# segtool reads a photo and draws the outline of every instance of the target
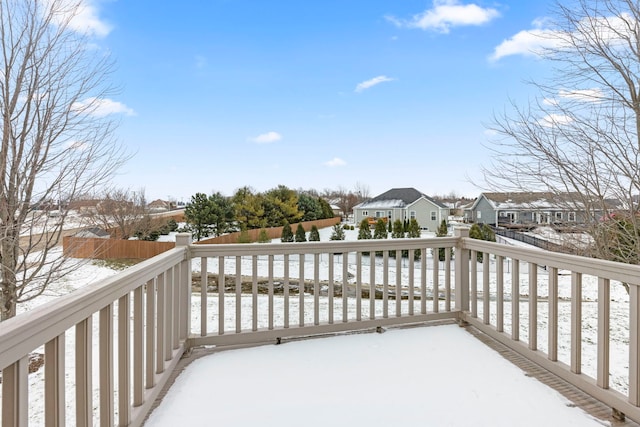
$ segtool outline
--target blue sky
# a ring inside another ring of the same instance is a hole
[[[481,165],[489,163],[486,124],[508,105],[509,97],[524,103],[534,92],[524,81],[544,77],[548,66],[531,54],[539,42],[531,32],[543,31],[550,1],[421,0],[350,0],[187,0],[180,2],[105,0],[88,3],[82,21],[92,27],[97,45],[111,52],[118,66],[112,81],[121,88],[110,102],[111,113],[121,115],[117,137],[134,155],[113,182],[120,187],[145,188],[148,199],[171,198],[187,201],[196,192],[233,194],[236,188],[247,185],[261,192],[280,184],[293,188],[353,188],[358,183],[368,186],[372,196],[394,187],[414,187],[428,194],[456,193],[473,197],[479,193]]]

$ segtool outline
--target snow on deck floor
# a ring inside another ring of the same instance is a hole
[[[395,426],[404,425],[455,426],[603,426],[602,422],[596,420],[578,408],[567,406],[569,402],[557,392],[530,377],[457,325],[390,330],[382,334],[361,334],[314,339],[246,349],[225,351],[201,358],[188,365],[146,423],[145,427],[176,426],[361,426]]]

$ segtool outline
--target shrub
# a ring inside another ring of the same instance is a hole
[[[335,224],[333,227],[331,237],[330,235],[330,240],[343,240],[345,239],[345,235],[343,227],[341,224]],[[344,226],[347,227],[349,226]]]
[[[405,237],[404,230],[404,226],[402,221],[398,219],[394,221],[393,225],[392,238],[403,238]]]
[[[294,236],[293,234],[289,223],[285,221],[285,223],[282,230],[281,237],[281,242],[293,242],[294,240]]]
[[[320,241],[320,237],[318,228],[316,227],[318,226],[313,225],[310,231],[309,241]]]
[[[295,242],[305,242],[307,241],[305,232],[303,227],[302,224],[299,223],[296,230],[295,237]]]
[[[238,237],[238,243],[251,243],[251,239],[248,232],[246,228],[243,228],[241,231],[239,236]]]
[[[364,218],[359,225],[358,240],[362,240],[371,239],[372,237],[371,231],[369,225],[368,218]]]
[[[261,243],[268,243],[272,240],[269,237],[267,232],[266,229],[262,228],[259,233],[258,238],[258,242]]]
[[[388,237],[387,228],[385,222],[381,218],[377,220],[374,231],[373,238],[376,239],[385,239]]]

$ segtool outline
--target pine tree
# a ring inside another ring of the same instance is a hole
[[[448,229],[447,225],[446,220],[443,219],[440,224],[436,231],[436,237],[446,237],[448,233]],[[443,262],[446,258],[445,249],[441,247],[438,251],[439,260]]]
[[[293,232],[292,231],[289,223],[285,221],[285,223],[282,229],[281,238],[281,242],[293,242],[294,240]]]
[[[332,235],[330,236],[330,240],[345,240],[345,233],[343,228],[341,224],[335,224],[333,227]]]
[[[320,237],[318,229],[316,225],[313,225],[310,231],[309,241],[320,241]]]
[[[469,237],[473,239],[484,240],[484,237],[481,228],[478,224],[474,223],[471,227],[469,231]],[[483,253],[481,252],[477,252],[477,262],[482,262],[483,260]]]
[[[412,218],[409,223],[407,233],[407,237],[410,238],[419,238],[421,237],[421,233],[419,225],[416,219]]]
[[[266,229],[262,228],[259,233],[258,239],[258,243],[268,243],[272,240],[269,237],[267,232]]]
[[[375,226],[373,237],[375,239],[386,239],[388,236],[386,224],[382,218],[379,218],[376,223]]]
[[[388,225],[388,233],[392,233],[393,229],[393,226],[392,221],[389,220],[387,221]]]
[[[481,229],[482,235],[482,239],[486,241],[488,241],[495,242],[496,240],[494,231],[491,228],[488,224],[483,224],[482,228]]]
[[[405,237],[404,230],[404,226],[402,221],[398,219],[393,223],[392,239],[393,238],[403,238]]]
[[[421,237],[421,233],[419,225],[416,219],[412,218],[409,222],[408,228],[407,231],[407,237],[410,238],[419,238]],[[421,250],[417,249],[414,252],[414,259],[420,259],[421,255]],[[407,255],[408,257],[408,253],[407,251]],[[404,257],[404,252],[403,255]]]
[[[437,237],[444,237],[448,235],[448,227],[446,222],[447,221],[443,219],[437,229],[436,234]]]
[[[238,243],[251,243],[251,239],[250,237],[247,229],[243,227],[238,238]]]
[[[372,237],[371,231],[369,225],[368,219],[366,218],[361,221],[361,222],[359,226],[358,239],[358,240],[362,240],[371,239]]]
[[[307,241],[305,232],[303,227],[302,224],[298,223],[298,224],[295,235],[295,242],[305,242]]]

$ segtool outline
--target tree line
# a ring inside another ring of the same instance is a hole
[[[272,227],[277,227],[303,221],[311,221],[330,218],[334,217],[334,212],[327,201],[313,192],[297,191],[281,185],[264,192],[257,192],[247,186],[239,188],[232,196],[228,197],[216,191],[210,195],[203,193],[195,193],[185,207],[185,231],[191,232],[194,239],[199,240],[209,236],[216,237],[231,232]]]

